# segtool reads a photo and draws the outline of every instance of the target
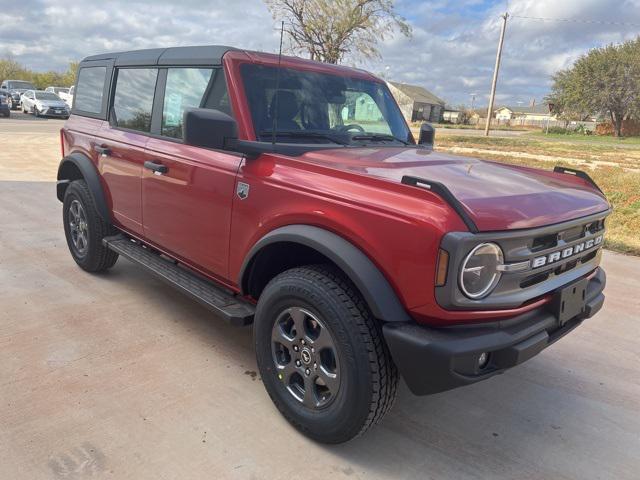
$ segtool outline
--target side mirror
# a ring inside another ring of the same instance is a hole
[[[435,129],[428,123],[424,123],[421,125],[418,144],[427,146],[433,148],[435,136]]]
[[[228,149],[232,140],[237,140],[237,123],[232,117],[218,110],[197,108],[185,110],[183,118],[183,140],[185,144],[193,146],[215,149]]]

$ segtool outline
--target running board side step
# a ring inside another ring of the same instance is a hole
[[[118,254],[143,267],[157,277],[200,303],[230,324],[237,326],[244,326],[252,323],[255,311],[255,307],[250,303],[239,298],[230,291],[217,286],[194,273],[163,257],[159,254],[122,235],[118,235],[110,237],[106,237],[102,240],[104,245]]]

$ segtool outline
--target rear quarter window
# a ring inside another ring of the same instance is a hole
[[[102,111],[104,88],[106,77],[106,67],[99,66],[97,67],[89,67],[81,68],[78,75],[78,80],[75,95],[75,99],[74,108],[80,111],[99,115]]]

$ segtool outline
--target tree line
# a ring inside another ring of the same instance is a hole
[[[37,72],[27,68],[23,65],[11,58],[0,59],[0,81],[5,80],[22,80],[31,82],[39,89],[44,89],[49,86],[54,86],[69,87],[74,84],[78,66],[78,62],[71,62],[66,72],[61,73],[53,71],[41,72]]]
[[[634,40],[593,49],[578,59],[570,68],[560,71],[554,75],[551,94],[546,99],[552,106],[552,111],[564,120],[583,120],[593,115],[606,115],[612,123],[615,136],[622,136],[624,122],[630,120],[640,121],[640,36]]]

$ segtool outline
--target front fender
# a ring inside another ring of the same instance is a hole
[[[239,276],[239,285],[243,286],[247,270],[252,260],[259,251],[270,244],[282,242],[298,243],[313,249],[328,258],[340,268],[351,280],[361,293],[375,317],[386,322],[404,322],[412,321],[392,287],[383,274],[361,250],[345,239],[327,230],[309,225],[290,225],[273,230],[265,235],[251,248],[242,265]]]

